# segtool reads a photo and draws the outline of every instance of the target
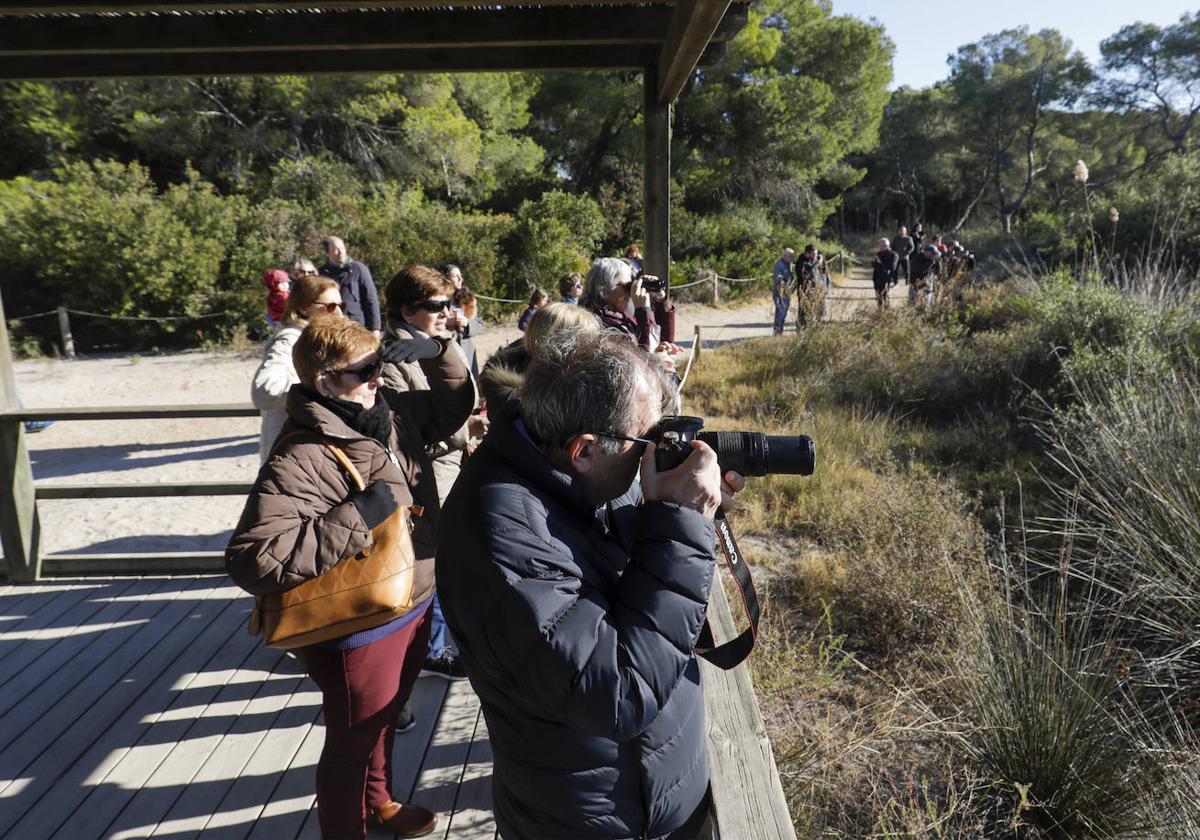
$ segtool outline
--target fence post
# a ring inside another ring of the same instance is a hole
[[[692,355],[694,360],[698,362],[702,348],[701,326],[698,324],[694,326],[694,334]]]
[[[71,332],[68,313],[65,307],[59,306],[57,310],[58,319],[64,355],[68,358],[75,358],[75,349]]]
[[[714,269],[713,274],[713,302],[718,304],[719,300],[719,295],[718,274]]]
[[[838,257],[839,261],[839,274],[845,276],[845,256],[844,252],[839,251]]]
[[[40,573],[39,542],[39,528],[31,464],[26,446],[23,422],[15,419],[0,419],[0,496],[6,497],[5,504],[0,505],[0,544],[4,550],[7,577],[10,582],[29,582],[37,579]],[[14,410],[19,408],[7,328],[2,303],[0,303],[0,410]]]

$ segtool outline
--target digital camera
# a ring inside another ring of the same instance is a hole
[[[656,465],[659,472],[667,471],[681,464],[692,451],[691,443],[693,439],[703,441],[716,452],[722,473],[732,470],[746,476],[762,476],[770,474],[788,474],[811,475],[815,467],[815,446],[811,437],[804,435],[766,435],[758,432],[740,431],[703,432],[704,420],[698,417],[669,415],[662,418],[655,431],[659,447],[656,451]]]

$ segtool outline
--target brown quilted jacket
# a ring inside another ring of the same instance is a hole
[[[397,393],[386,388],[379,390],[393,410],[393,440],[389,449],[355,431],[308,395],[301,386],[294,386],[287,396],[287,414],[281,437],[289,435],[262,466],[226,552],[226,569],[235,583],[252,594],[261,595],[289,589],[321,573],[369,545],[372,534],[349,499],[355,487],[323,442],[326,438],[344,451],[368,485],[377,478],[387,480],[399,506],[421,505],[425,510],[413,519],[413,541],[417,563],[414,594],[419,600],[433,593],[434,537],[439,507],[436,486],[425,450],[429,444],[445,439],[464,423],[476,401],[475,387],[459,352],[443,352],[439,357],[422,362],[431,390]]]

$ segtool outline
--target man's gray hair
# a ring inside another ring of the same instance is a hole
[[[322,250],[327,253],[335,241],[345,247],[344,241],[341,237],[333,235],[322,238]]]
[[[632,269],[629,263],[623,259],[605,257],[594,260],[585,280],[585,289],[580,302],[582,306],[595,308],[602,304],[615,287],[632,282]]]
[[[653,388],[661,387],[661,380],[644,353],[622,333],[611,329],[601,332],[566,329],[555,333],[553,341],[539,344],[526,371],[521,390],[521,416],[531,434],[548,448],[562,448],[576,435],[584,433],[607,433],[625,435],[637,416],[643,382]],[[597,443],[603,451],[619,452],[623,442],[600,436]]]

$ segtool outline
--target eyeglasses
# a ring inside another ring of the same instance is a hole
[[[331,314],[340,310],[344,312],[345,306],[343,302],[316,302],[313,305],[324,309],[327,313]]]
[[[332,370],[331,373],[343,375],[351,375],[357,377],[361,382],[366,383],[380,376],[382,373],[384,363],[382,358],[378,358],[373,362],[358,368],[345,368]]]
[[[649,446],[653,448],[657,446],[656,442],[647,438],[627,436],[604,432],[595,432],[599,436],[606,437],[612,439],[627,441],[645,446]]]
[[[452,304],[450,300],[446,299],[440,300],[429,300],[416,303],[414,307],[430,312],[435,313],[449,309]]]

